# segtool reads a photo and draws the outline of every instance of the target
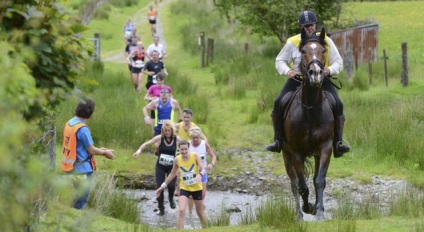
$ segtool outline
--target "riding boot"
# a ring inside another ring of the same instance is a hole
[[[159,210],[158,215],[162,215],[160,216],[164,215],[164,196],[159,196],[158,198],[157,196],[158,206]]]
[[[333,145],[333,152],[334,158],[338,158],[343,156],[343,154],[348,152],[350,151],[350,147],[342,144],[343,129],[344,129],[345,116],[343,115],[341,115],[336,117],[335,126],[335,133]]]
[[[271,115],[273,125],[274,133],[274,143],[270,145],[266,146],[266,150],[273,152],[281,152],[282,148],[283,139],[282,137],[282,133],[281,131],[282,129],[280,121],[280,115],[273,113]]]

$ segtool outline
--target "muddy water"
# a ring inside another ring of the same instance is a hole
[[[217,221],[215,219],[222,214],[222,210],[226,210],[230,212],[230,225],[240,225],[241,219],[247,215],[252,215],[259,206],[262,203],[266,200],[266,196],[256,196],[247,194],[230,192],[216,191],[208,191],[204,202],[206,215],[208,220]],[[175,209],[171,209],[168,201],[168,193],[165,191],[165,215],[161,216],[157,215],[157,204],[155,191],[151,190],[126,190],[126,193],[140,201],[138,205],[140,213],[140,218],[142,223],[158,228],[176,228],[177,217],[178,213],[178,199],[176,196],[177,208]],[[188,212],[186,212],[185,225],[184,229],[200,229],[201,227],[200,222],[194,210],[191,217]],[[304,221],[313,221],[313,216],[304,214]],[[325,206],[327,208],[332,204],[328,198]],[[326,219],[332,218],[330,214],[326,212]]]

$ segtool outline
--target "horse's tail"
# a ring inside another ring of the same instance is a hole
[[[306,157],[305,159],[304,166],[304,173],[306,181],[307,181],[311,173],[312,175],[314,170],[313,168],[313,165],[310,159],[308,158],[310,157]]]

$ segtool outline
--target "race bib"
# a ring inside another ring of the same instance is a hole
[[[159,158],[159,164],[166,166],[171,166],[173,165],[174,157],[175,156],[165,154],[161,154]]]
[[[200,158],[203,163],[205,163],[206,159],[206,158],[205,154],[199,153]]]
[[[196,176],[196,174],[192,171],[188,171],[190,172],[182,172],[181,174],[183,182],[186,186],[189,186],[197,183]]]
[[[151,20],[155,20],[157,18],[154,16],[149,16],[150,21]]]
[[[144,62],[141,60],[136,60],[135,63],[135,67],[140,68],[142,68],[144,66]]]
[[[152,81],[155,85],[157,82],[156,77],[157,79],[157,74],[156,74],[152,76]]]

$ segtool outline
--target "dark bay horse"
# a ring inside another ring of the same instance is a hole
[[[284,126],[285,130],[283,131],[284,141],[282,148],[286,171],[291,181],[291,186],[295,201],[295,212],[298,220],[303,220],[303,215],[300,208],[299,196],[303,199],[302,212],[315,215],[315,220],[325,220],[324,214],[323,195],[326,184],[326,175],[329,167],[332,150],[334,131],[334,117],[332,111],[332,103],[334,99],[332,95],[323,91],[322,84],[324,77],[324,68],[326,60],[325,56],[326,52],[325,31],[323,28],[320,34],[315,33],[308,37],[304,29],[302,29],[299,49],[302,55],[301,59],[300,68],[303,77],[301,86],[297,91],[293,92],[292,99],[286,107],[286,116],[284,122]],[[313,170],[313,181],[316,199],[315,204],[308,202],[309,190],[307,184],[307,178],[312,167],[312,164],[308,158],[313,156],[315,162]],[[284,109],[284,105],[280,106]]]

